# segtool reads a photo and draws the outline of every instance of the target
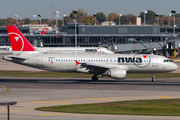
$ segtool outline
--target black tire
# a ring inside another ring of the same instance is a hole
[[[98,81],[98,77],[97,76],[93,76],[92,79],[92,81]]]
[[[155,82],[157,80],[154,78],[153,77],[152,82]]]

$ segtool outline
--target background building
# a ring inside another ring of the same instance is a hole
[[[77,26],[76,32],[77,40],[77,46],[82,47],[88,47],[95,46],[93,47],[103,46],[117,53],[127,53],[145,51],[152,51],[154,52],[159,51],[164,54],[169,55],[173,54],[173,50],[179,49],[179,32],[180,28],[178,27],[176,28],[176,32],[175,36],[174,36],[172,27],[162,27],[155,25],[109,25],[105,26],[99,25],[86,25],[78,23]],[[66,25],[68,26],[62,26],[61,29],[61,33],[59,34],[44,34],[46,35],[38,34],[29,34],[30,32],[30,27],[25,27],[19,28],[25,36],[34,46],[57,47],[71,47],[75,46],[75,25],[74,23],[70,23]],[[5,33],[7,34],[0,34],[0,46],[5,46],[3,45],[10,46],[8,34],[6,33],[6,27],[1,27],[0,29],[0,33]]]

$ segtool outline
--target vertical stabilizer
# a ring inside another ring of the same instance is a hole
[[[13,54],[19,54],[19,55],[23,53],[28,54],[34,53],[38,53],[35,49],[34,47],[24,36],[18,29],[16,26],[12,25],[8,25],[7,28],[8,33],[10,41],[12,48]]]

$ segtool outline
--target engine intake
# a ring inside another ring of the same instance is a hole
[[[125,79],[126,77],[126,70],[118,69],[112,69],[110,70],[109,71],[109,75],[111,78],[120,79]]]

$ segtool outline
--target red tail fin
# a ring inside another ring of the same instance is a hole
[[[16,26],[12,25],[8,25],[7,28],[7,29],[9,36],[10,42],[12,47],[12,51],[14,52],[18,52],[16,51],[23,53],[21,52],[25,52],[36,51],[37,52],[33,46],[24,36],[18,29]]]
[[[42,34],[46,34],[47,32],[47,28],[44,28]]]

